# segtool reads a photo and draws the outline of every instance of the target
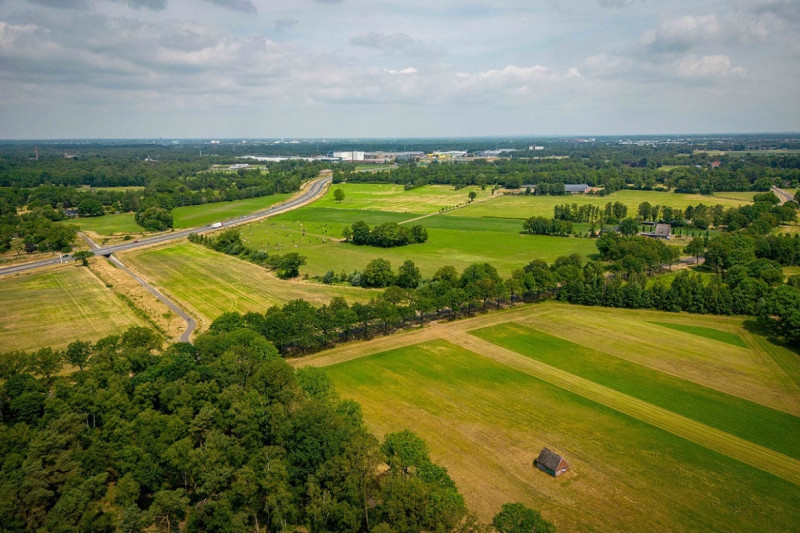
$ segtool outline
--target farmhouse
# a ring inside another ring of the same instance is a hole
[[[644,236],[664,239],[668,240],[671,239],[671,225],[669,224],[657,223],[659,224],[655,224],[655,232],[642,232],[641,235]]]
[[[556,477],[562,474],[569,466],[564,458],[545,447],[541,451],[538,457],[534,461],[534,466]]]

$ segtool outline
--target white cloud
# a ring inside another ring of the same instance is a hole
[[[720,34],[720,25],[715,14],[696,16],[691,15],[663,20],[656,29],[650,30],[643,35],[642,40],[648,51],[657,54],[664,54],[681,53],[714,40]]]
[[[387,34],[373,31],[367,34],[355,36],[350,39],[349,43],[354,46],[375,49],[391,55],[396,54],[410,56],[427,56],[438,55],[443,52],[436,47],[428,44],[405,33],[397,33]]]
[[[86,129],[145,128],[136,135],[160,135],[159,127],[204,123],[191,115],[215,116],[231,135],[258,122],[269,126],[258,134],[289,135],[287,128],[312,134],[319,123],[330,124],[329,134],[396,135],[395,125],[408,134],[479,134],[521,131],[526,127],[600,134],[597,127],[636,132],[643,123],[643,109],[655,124],[654,100],[664,109],[660,124],[677,124],[687,132],[697,120],[699,106],[711,116],[725,119],[736,108],[735,124],[766,124],[769,116],[779,130],[800,123],[796,94],[800,81],[800,2],[779,0],[673,0],[668,7],[643,0],[582,0],[569,4],[544,4],[535,9],[521,0],[501,0],[491,6],[447,0],[434,4],[420,0],[392,4],[325,1],[285,2],[221,0],[0,0],[0,137],[48,135],[49,114],[42,102],[51,102],[79,119]],[[78,127],[75,120],[64,120],[57,136],[67,136]],[[346,120],[357,108],[368,118],[354,122]],[[435,110],[437,120],[418,125]],[[124,121],[109,121],[108,116],[127,116]],[[738,102],[752,103],[750,114]],[[185,135],[202,135],[184,126]]]
[[[745,68],[732,66],[730,58],[722,54],[716,55],[704,56],[700,57],[690,56],[682,58],[676,63],[676,72],[681,75],[687,78],[697,80],[704,80],[726,78],[733,76],[745,76]]]
[[[419,71],[415,68],[411,67],[407,67],[407,68],[400,70],[389,69],[385,70],[390,74],[399,75],[412,75],[417,73]]]

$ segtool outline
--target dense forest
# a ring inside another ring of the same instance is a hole
[[[390,532],[399,531],[465,532],[490,530],[471,515],[446,469],[431,461],[425,442],[408,430],[386,435],[381,443],[367,431],[358,404],[340,399],[323,372],[316,369],[293,370],[262,335],[220,319],[193,344],[174,344],[161,351],[158,335],[141,327],[91,343],[75,341],[63,353],[44,348],[33,354],[0,353],[0,523],[3,531],[232,531]],[[533,531],[554,531],[538,512],[513,503],[498,512],[496,530],[501,532]],[[66,375],[60,372],[65,362],[76,370]]]

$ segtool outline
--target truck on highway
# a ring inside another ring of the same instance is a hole
[[[219,228],[223,226],[223,223],[221,222],[214,222],[216,223],[212,223],[211,227],[214,228]]]

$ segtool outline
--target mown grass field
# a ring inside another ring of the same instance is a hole
[[[507,323],[470,332],[480,338],[566,371],[719,429],[765,446],[795,458],[800,458],[800,421],[798,417],[779,411],[624,360],[518,324]],[[725,338],[726,332],[709,328],[703,329],[718,332],[718,337]]]
[[[332,185],[324,197],[314,203],[314,207],[327,207],[352,210],[369,210],[424,214],[439,212],[443,208],[450,207],[469,202],[468,194],[471,190],[477,193],[476,202],[490,196],[490,189],[482,190],[475,186],[454,190],[453,186],[439,185],[431,185],[417,188],[406,191],[402,185],[388,184],[355,184],[341,183]],[[341,189],[345,194],[345,199],[341,202],[334,201],[333,192],[337,189]]]
[[[748,349],[648,322],[689,323],[693,317],[668,313],[595,309],[550,303],[488,314],[464,321],[439,324],[394,338],[339,348],[294,362],[297,366],[322,363],[342,396],[360,402],[369,427],[379,435],[409,427],[428,441],[434,459],[447,467],[471,507],[488,520],[505,501],[521,501],[539,510],[562,531],[782,531],[795,529],[795,511],[800,503],[800,486],[752,465],[747,450],[751,438],[761,444],[752,453],[774,453],[794,471],[787,479],[797,479],[797,438],[800,409],[799,363],[795,355],[745,330],[742,320],[698,316],[700,325],[739,335]],[[532,468],[531,462],[543,445],[564,454],[572,468],[557,480]],[[772,399],[760,393],[747,401],[735,392],[742,390],[732,378],[748,366],[763,390],[772,390]],[[608,323],[609,331],[601,329],[596,343],[572,326],[577,317],[589,324]],[[671,354],[674,347],[685,353],[714,354],[678,365],[684,354]],[[515,359],[507,359],[488,346],[512,348]],[[526,360],[554,374],[524,371]],[[591,387],[598,387],[598,398],[616,398],[621,404],[594,399]],[[471,333],[489,339],[492,344],[471,343]],[[680,424],[709,428],[698,433],[680,428]],[[586,388],[561,386],[571,381],[592,385]],[[720,377],[721,366],[729,366],[730,374]],[[650,425],[665,416],[672,422]],[[655,339],[653,329],[663,331],[665,336]],[[623,343],[629,357],[617,353]],[[543,332],[558,323],[557,332]],[[724,435],[738,435],[730,444]],[[708,446],[720,442],[719,452]],[[772,410],[767,403],[781,404]]]
[[[185,243],[166,247],[133,251],[122,254],[122,259],[154,284],[172,297],[193,316],[197,318],[206,326],[222,313],[229,311],[264,313],[271,305],[282,304],[294,299],[304,299],[316,305],[327,303],[333,296],[342,296],[349,302],[364,301],[374,297],[376,292],[365,289],[324,285],[299,281],[282,281],[257,265],[213,251],[200,245]]]
[[[651,323],[679,331],[697,335],[744,348],[748,347],[744,342],[739,335],[713,328],[680,324],[676,324],[664,322],[651,322]]]
[[[684,209],[689,206],[696,206],[702,204],[709,206],[720,204],[726,207],[735,207],[752,202],[753,193],[726,193],[710,196],[695,194],[679,194],[668,192],[646,191],[618,191],[608,196],[576,195],[554,196],[499,195],[489,201],[476,203],[448,214],[453,217],[503,217],[524,219],[533,216],[553,217],[554,208],[556,205],[576,203],[580,205],[591,204],[602,208],[608,203],[620,202],[628,207],[628,215],[635,217],[639,204],[646,201],[654,205],[658,205]]]
[[[274,194],[274,195],[227,202],[221,202],[174,208],[173,213],[175,229],[181,229],[205,225],[230,218],[248,214],[267,208],[290,198],[293,194]]]
[[[514,269],[521,268],[535,258],[551,262],[559,256],[575,253],[585,257],[596,253],[594,241],[590,239],[524,235],[520,233],[522,226],[519,220],[507,219],[452,217],[436,215],[408,223],[422,225],[427,228],[429,237],[426,243],[386,249],[339,242],[344,227],[358,220],[374,225],[389,221],[400,222],[411,220],[417,216],[394,212],[370,210],[352,210],[313,206],[304,208],[242,228],[242,237],[247,246],[272,252],[296,251],[307,257],[308,263],[300,271],[313,276],[320,276],[331,270],[336,273],[363,270],[367,263],[376,258],[388,259],[396,270],[406,259],[412,259],[425,276],[431,276],[440,266],[451,265],[460,270],[475,262],[490,262],[504,276],[508,276]]]
[[[537,330],[601,352],[779,410],[800,416],[800,379],[791,378],[792,369],[800,370],[800,360],[794,352],[767,342],[761,337],[750,332],[744,319],[737,317],[591,307],[558,305],[543,306],[540,312],[526,314],[513,320]],[[652,322],[658,322],[709,328],[738,335],[749,346],[745,349],[681,331],[673,330]],[[796,366],[781,367],[778,361],[794,361]]]
[[[327,371],[343,396],[359,401],[371,429],[379,434],[409,428],[426,438],[434,459],[446,466],[472,508],[487,520],[506,501],[520,501],[539,510],[563,531],[697,531],[702,530],[763,531],[765,519],[777,530],[794,528],[794,510],[800,502],[800,488],[790,483],[549,384],[443,341],[435,341],[399,349],[333,367]],[[572,469],[557,480],[531,467],[532,460],[545,445],[567,456]]]
[[[96,217],[88,217],[71,219],[66,222],[77,226],[80,230],[94,233],[104,236],[128,233],[136,234],[143,233],[143,228],[137,224],[133,213],[121,213],[117,214],[107,215]]]
[[[70,265],[50,270],[0,278],[0,301],[3,309],[0,315],[0,351],[13,350],[34,350],[47,345],[60,350],[76,339],[94,341],[106,336],[120,333],[129,326],[146,326],[145,322],[139,318],[86,268]]]

